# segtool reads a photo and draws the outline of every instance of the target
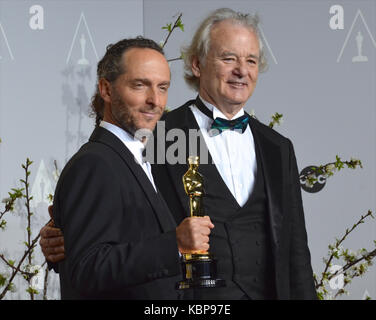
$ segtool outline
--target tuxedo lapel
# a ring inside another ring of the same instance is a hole
[[[258,148],[261,160],[262,168],[265,180],[265,185],[268,202],[268,209],[271,226],[272,237],[274,245],[278,244],[279,238],[279,231],[282,223],[283,209],[283,188],[282,165],[282,157],[280,147],[264,134],[264,128],[255,120],[251,118],[249,123],[253,134],[256,146]]]
[[[180,164],[177,164],[173,165],[167,165],[167,171],[171,178],[167,181],[172,181],[172,182],[177,193],[178,193],[178,197],[184,209],[184,212],[188,214],[190,211],[189,204],[189,200],[188,196],[185,192],[182,179],[188,168],[186,165]]]
[[[168,231],[175,227],[175,223],[165,203],[159,194],[158,195],[142,168],[135,159],[133,155],[123,143],[122,141],[109,131],[98,126],[93,132],[90,138],[90,141],[103,143],[107,145],[122,158],[125,164],[132,173],[145,193],[146,197],[154,211],[164,232]]]
[[[178,128],[184,131],[184,137],[186,137],[186,162],[189,155],[189,129],[195,129],[199,130],[198,125],[193,115],[190,111],[189,106],[195,101],[190,99],[183,107],[183,113],[175,119],[175,118],[170,121],[166,122],[166,133],[168,130]],[[169,165],[167,161],[167,170],[171,177],[170,181],[172,181],[176,190],[178,194],[179,199],[186,213],[190,213],[189,203],[189,199],[184,189],[183,182],[182,178],[188,169],[187,164],[179,164]],[[170,145],[170,143],[166,143],[167,149]]]

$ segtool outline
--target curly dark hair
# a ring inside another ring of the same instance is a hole
[[[122,63],[122,55],[128,50],[132,48],[147,48],[155,50],[164,55],[164,51],[155,41],[139,36],[135,38],[124,39],[114,44],[111,44],[106,47],[106,52],[102,59],[98,62],[97,69],[97,78],[96,91],[91,100],[91,108],[92,110],[91,115],[96,117],[95,123],[97,127],[104,116],[104,101],[100,94],[98,84],[99,80],[103,78],[112,83],[122,74],[126,71],[126,67]]]

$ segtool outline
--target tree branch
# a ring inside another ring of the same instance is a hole
[[[325,277],[329,280],[340,273],[339,271],[343,272],[349,268],[353,265],[359,262],[364,259],[365,259],[366,256],[364,256],[353,263],[352,263],[347,267],[346,268],[347,264],[345,265],[346,269],[344,268],[338,270],[334,273],[328,276],[327,277],[328,270],[334,257],[343,241],[345,240],[350,233],[362,223],[363,223],[366,218],[370,216],[373,217],[372,215],[372,211],[368,210],[367,214],[363,216],[363,214],[357,223],[353,225],[351,229],[346,229],[345,233],[341,239],[336,241],[335,245],[333,246],[329,246],[331,253],[326,263],[325,268],[322,274],[320,282],[317,282],[316,286],[316,290],[317,289],[323,286],[323,282]],[[371,259],[376,255],[376,250],[375,250],[368,254],[370,255]]]
[[[164,48],[167,43],[169,38],[176,27],[177,28],[179,26],[179,22],[182,16],[182,13],[180,13],[178,17],[174,23],[173,27],[171,28],[170,29],[166,38],[161,47]]]
[[[0,295],[0,300],[3,299],[3,298],[9,289],[14,278],[18,272],[21,272],[20,268],[22,264],[27,257],[29,253],[33,250],[37,243],[40,237],[40,234],[38,234],[38,236],[31,242],[31,246],[24,252],[24,254],[18,264],[16,268],[14,269],[6,287],[4,289]]]

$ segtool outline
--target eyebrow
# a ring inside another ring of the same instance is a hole
[[[235,57],[239,56],[235,53],[227,51],[225,51],[220,55],[221,57],[228,56],[237,56]],[[259,56],[252,54],[251,54],[246,57],[251,58],[253,58],[259,60]]]
[[[150,84],[152,82],[149,79],[145,78],[134,78],[136,79],[132,79],[131,82],[133,83],[137,82],[141,82],[146,84]],[[158,84],[161,85],[170,85],[170,81],[162,81],[162,82]]]

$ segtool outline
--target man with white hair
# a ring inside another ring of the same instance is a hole
[[[183,50],[187,83],[198,92],[197,98],[170,112],[164,117],[166,132],[172,129],[182,129],[189,138],[189,130],[200,130],[202,137],[200,143],[208,153],[210,163],[200,163],[199,170],[204,177],[205,189],[204,208],[215,227],[210,232],[210,252],[217,259],[218,277],[226,280],[226,287],[187,290],[185,298],[193,299],[317,299],[314,284],[296,161],[292,143],[288,139],[249,116],[243,109],[255,89],[259,73],[267,67],[259,32],[257,16],[239,13],[229,9],[218,9],[210,14],[199,26],[189,46]],[[181,179],[187,168],[186,163],[170,164],[153,164],[153,178],[178,223],[189,215],[188,201]],[[45,254],[54,259],[61,250],[53,248],[47,237],[42,237],[42,246]],[[167,150],[174,141],[168,141],[163,150]],[[186,140],[187,149],[193,141]],[[196,153],[203,158],[203,153]]]
[[[296,160],[291,141],[251,117],[243,109],[255,89],[259,71],[266,69],[266,62],[260,39],[257,16],[239,13],[229,9],[218,9],[209,15],[198,28],[189,46],[183,49],[186,82],[199,93],[197,98],[170,112],[164,117],[166,130],[180,128],[189,136],[189,130],[200,130],[203,139],[201,143],[208,152],[209,164],[200,163],[199,170],[205,180],[205,211],[215,226],[210,235],[210,251],[217,260],[218,277],[226,280],[227,286],[220,288],[197,289],[193,291],[192,299],[316,299],[305,225]],[[168,201],[169,208],[178,222],[182,220],[181,212],[190,213],[181,178],[187,168],[186,164],[167,165],[154,165],[153,172],[158,188]],[[174,142],[167,142],[166,150]],[[192,141],[187,141],[187,146],[192,145]]]

